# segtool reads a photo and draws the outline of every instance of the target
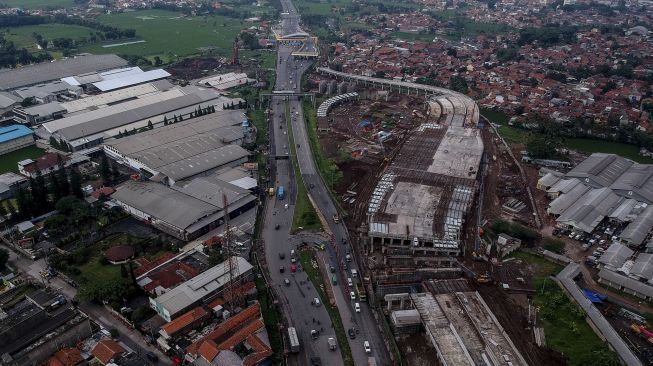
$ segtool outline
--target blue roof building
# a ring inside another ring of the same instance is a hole
[[[29,128],[25,126],[16,124],[5,127],[0,127],[0,155],[26,147],[34,144],[33,131]]]

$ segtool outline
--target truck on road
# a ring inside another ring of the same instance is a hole
[[[277,197],[279,200],[283,200],[285,197],[285,191],[284,186],[279,186],[277,190]]]
[[[327,341],[330,349],[333,350],[335,350],[337,345],[335,338],[331,337],[329,337]]]
[[[272,187],[271,186],[268,190],[268,195],[272,197],[273,196],[274,196],[275,189]]]
[[[290,347],[290,351],[294,353],[298,353],[300,350],[300,345],[296,329],[295,327],[288,327],[288,334]]]
[[[366,297],[366,293],[365,289],[363,285],[360,281],[356,281],[355,283],[356,291],[358,295],[360,301],[363,302],[367,301]]]
[[[336,213],[335,215],[334,213],[333,218],[334,223],[339,223],[340,221],[340,219],[338,215]]]

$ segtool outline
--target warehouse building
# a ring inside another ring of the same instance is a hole
[[[203,303],[207,303],[222,294],[230,280],[230,274],[229,261],[225,261],[213,267],[199,275],[189,280],[156,298],[150,298],[150,306],[165,320],[169,322],[195,307]],[[246,281],[250,279],[253,273],[253,266],[242,257],[235,257],[234,263],[237,268],[238,275],[233,279]]]
[[[124,131],[130,131],[148,126],[148,123],[157,124],[163,124],[164,119],[171,121],[175,115],[187,119],[200,107],[214,106],[216,110],[221,110],[223,105],[232,103],[233,99],[223,97],[216,91],[194,86],[172,88],[162,92],[141,97],[137,99],[95,110],[85,111],[43,124],[45,131],[70,144],[75,151],[90,148],[98,145],[106,139],[118,136]]]
[[[127,66],[128,62],[116,55],[111,54],[103,55],[96,55],[87,54],[56,61],[35,64],[13,69],[4,69],[0,70],[0,90],[12,90],[20,88],[44,83],[61,79],[66,77],[86,73],[103,71]]]
[[[227,197],[229,208],[229,217],[234,218],[254,207],[256,203],[256,197],[251,195],[249,191],[219,180],[209,177],[195,179],[183,187],[176,186],[170,187],[153,181],[128,181],[118,187],[112,198],[120,207],[133,216],[149,223],[158,229],[182,240],[188,241],[196,238],[216,228],[223,223],[226,213],[224,209],[223,194]]]
[[[59,103],[55,101],[24,108],[22,107],[18,107],[14,109],[14,118],[19,122],[28,125],[35,126],[61,117],[68,111]]]
[[[25,188],[28,184],[28,179],[24,176],[11,172],[0,174],[0,201],[13,197],[13,195],[21,188]]]
[[[564,175],[548,173],[538,180],[538,188],[545,191],[553,200],[546,211],[555,217],[559,225],[590,234],[603,222],[610,222],[621,225],[627,225],[620,235],[622,242],[631,246],[638,246],[644,243],[653,227],[653,165],[640,164],[614,154],[596,153],[590,156]]]
[[[36,103],[43,104],[57,101],[59,96],[65,99],[74,99],[79,97],[83,92],[82,88],[78,86],[74,86],[62,81],[55,81],[47,83],[16,89],[11,92],[23,99],[33,98]]]
[[[247,118],[241,110],[226,110],[180,122],[127,137],[109,141],[104,146],[105,153],[118,162],[144,174],[149,178],[171,186],[178,182],[200,176],[208,176],[220,169],[238,167],[248,160],[249,153],[238,145],[243,144],[244,132],[241,122]]]
[[[63,78],[61,80],[71,85],[78,86],[83,86],[89,89],[97,90],[101,92],[106,92],[166,78],[171,75],[163,69],[156,69],[148,71],[144,71],[139,67],[129,67],[127,68],[121,68],[98,73],[97,72],[89,73]]]
[[[0,155],[3,155],[35,144],[32,130],[22,125],[11,125],[6,127],[0,127]]]

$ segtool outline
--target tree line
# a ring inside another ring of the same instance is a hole
[[[22,188],[18,190],[15,196],[15,204],[10,200],[5,200],[4,205],[0,205],[0,215],[9,218],[12,222],[16,222],[30,219],[51,211],[60,200],[65,197],[72,196],[82,199],[84,196],[81,186],[82,178],[78,171],[74,168],[66,169],[61,158],[58,170],[49,174],[46,179],[39,171],[36,178],[29,178],[28,188]]]

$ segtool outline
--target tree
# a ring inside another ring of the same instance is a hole
[[[75,168],[72,168],[69,173],[71,193],[76,197],[81,199],[85,196],[84,195],[81,185],[81,177],[80,175]]]
[[[49,139],[50,144],[53,148],[58,149],[60,149],[60,145],[58,140],[53,136],[51,135]]]
[[[8,214],[8,213],[5,206],[1,204],[0,205],[0,218],[7,218]]]
[[[223,262],[224,262],[224,257],[222,253],[222,249],[220,248],[213,248],[209,254],[209,264],[210,266],[214,266]]]
[[[9,259],[9,253],[6,249],[2,248],[0,248],[0,270],[2,270],[6,269],[6,265]]]
[[[6,210],[7,214],[12,221],[16,219],[17,215],[17,213],[15,205],[10,200],[6,200],[8,201],[5,201],[4,206]]]
[[[24,189],[19,189],[16,195],[16,203],[18,207],[18,217],[22,219],[29,219],[32,215],[32,207],[33,207],[31,198],[29,193]]]
[[[154,59],[154,66],[161,66],[163,62],[162,61],[160,57],[159,56],[155,56]]]
[[[62,167],[57,172],[57,179],[59,186],[60,192],[59,197],[64,197],[69,195],[70,193],[70,186],[68,181],[68,177],[66,171],[66,169]]]
[[[153,129],[153,125],[151,121],[152,120],[148,120],[148,126],[147,124],[148,129],[152,130]]]
[[[112,164],[111,167],[113,179],[114,181],[118,179],[121,175],[121,174],[118,168],[117,164]]]
[[[167,116],[164,116],[164,117],[163,121],[164,125],[168,125],[168,121]]]
[[[177,115],[175,114],[173,119],[173,123],[177,123],[178,121]]]
[[[526,151],[528,152],[528,156],[533,159],[550,159],[558,157],[558,150],[562,145],[560,138],[552,135],[531,134],[528,138],[526,144]]]

